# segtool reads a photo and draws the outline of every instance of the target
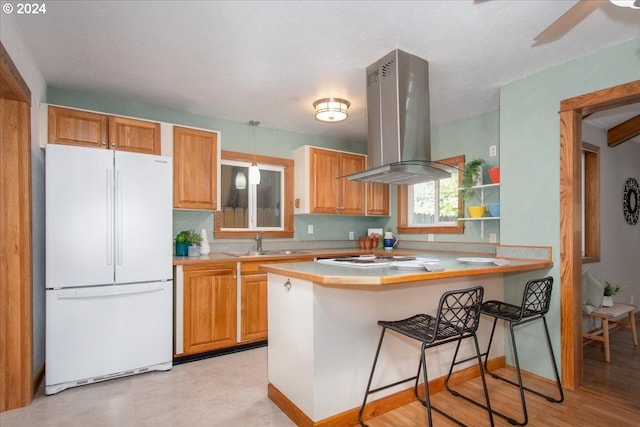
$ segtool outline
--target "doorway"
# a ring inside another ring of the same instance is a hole
[[[640,102],[640,80],[631,82],[561,101],[560,108],[560,245],[561,313],[561,355],[562,377],[564,387],[570,390],[574,390],[582,385],[583,372],[582,347],[581,273],[582,265],[581,241],[581,172],[582,119],[586,115],[609,109]]]
[[[32,239],[31,220],[31,142],[30,137],[31,117],[30,113],[31,93],[5,48],[0,42],[0,230],[0,256],[3,265],[0,271],[0,334],[2,341],[0,355],[0,412],[30,404],[33,395],[32,384],[32,262],[31,243]]]

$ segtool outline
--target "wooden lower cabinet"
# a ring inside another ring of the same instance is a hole
[[[243,342],[267,340],[267,274],[255,274],[251,275],[241,276],[241,317],[240,340]]]
[[[236,263],[205,268],[191,267],[184,267],[184,355],[194,354],[229,347],[236,345],[237,294],[236,277]]]

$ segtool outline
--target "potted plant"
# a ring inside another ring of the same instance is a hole
[[[625,287],[621,285],[614,285],[607,281],[605,283],[604,294],[602,304],[603,307],[611,307],[614,305],[612,297]]]
[[[485,163],[485,159],[477,158],[466,163],[463,173],[463,177],[461,185],[461,193],[464,200],[467,201],[472,199],[474,195],[473,187],[482,184],[482,167]],[[470,206],[466,208],[470,217],[483,217],[485,210],[485,206]]]
[[[193,230],[183,230],[177,235],[175,239],[176,249],[176,256],[197,256],[199,253],[199,245],[201,241],[201,236]],[[190,246],[196,249],[189,249]]]

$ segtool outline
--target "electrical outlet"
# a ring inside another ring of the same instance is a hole
[[[427,240],[431,242],[434,240],[434,235],[432,234],[428,234],[427,236]]]
[[[490,233],[489,236],[489,242],[492,243],[496,243],[497,241],[497,237],[496,233]]]
[[[354,240],[355,238],[354,233],[355,232],[351,231],[349,233],[349,240]]]
[[[314,234],[314,226],[311,224],[309,224],[308,227],[308,234]]]
[[[497,149],[496,145],[491,145],[489,148],[489,156],[491,157],[495,157],[497,154]]]
[[[633,305],[634,305],[634,295],[631,295],[630,298],[630,304]]]

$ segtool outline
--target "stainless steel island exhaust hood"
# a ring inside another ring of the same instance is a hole
[[[396,49],[366,68],[368,131],[368,170],[346,176],[351,180],[397,184],[414,184],[448,178],[457,168],[430,160],[431,153],[430,116],[428,77],[428,64],[425,60],[400,50]]]

